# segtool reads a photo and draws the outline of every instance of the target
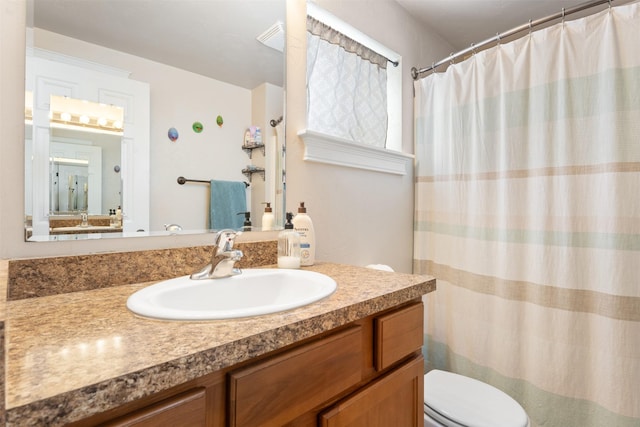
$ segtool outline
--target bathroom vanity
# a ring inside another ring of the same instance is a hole
[[[195,322],[153,320],[135,316],[125,306],[128,296],[151,283],[145,282],[7,302],[7,340],[6,417],[8,426],[28,425],[199,426],[264,426],[422,425],[423,363],[420,349],[423,341],[423,295],[436,289],[432,277],[386,272],[338,264],[320,263],[308,269],[331,276],[338,284],[336,292],[323,300],[294,310],[248,318]]]

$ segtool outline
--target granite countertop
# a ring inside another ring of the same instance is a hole
[[[8,260],[0,260],[0,322],[4,322],[6,317],[6,307],[7,293],[8,271]]]
[[[86,233],[119,233],[123,232],[122,227],[113,227],[109,225],[92,225],[86,226],[76,225],[74,226],[64,226],[52,228],[50,230],[50,234],[54,235],[56,234],[75,233],[79,234]]]
[[[285,312],[240,319],[192,322],[154,320],[138,317],[126,309],[126,301],[130,294],[154,282],[120,286],[12,301],[6,304],[6,395],[7,425],[60,425],[92,415],[266,353],[414,299],[436,289],[433,277],[388,272],[338,264],[320,263],[306,269],[326,274],[335,279],[338,285],[336,292],[327,298],[307,306]],[[7,273],[0,265],[0,276]]]

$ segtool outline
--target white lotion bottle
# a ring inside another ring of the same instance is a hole
[[[118,228],[122,228],[123,224],[123,220],[122,211],[120,206],[117,207],[115,215],[116,215],[116,227]]]
[[[262,218],[261,227],[263,232],[264,231],[268,231],[273,230],[274,224],[274,215],[272,209],[270,205],[270,202],[265,202],[262,204],[266,204]]]
[[[294,229],[300,236],[300,244],[301,266],[310,266],[314,264],[315,260],[315,236],[313,224],[311,218],[307,215],[306,207],[304,206],[304,202],[301,202],[297,214],[293,219],[293,225]]]
[[[293,228],[291,221],[293,214],[288,212],[286,215],[287,220],[284,227],[285,229],[279,233],[277,245],[277,262],[278,268],[291,269],[296,269],[300,268],[300,236]]]

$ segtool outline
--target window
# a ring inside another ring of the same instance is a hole
[[[299,133],[306,143],[305,160],[321,162],[399,174],[405,174],[405,161],[413,156],[401,153],[401,95],[402,67],[399,55],[320,8],[308,3],[307,86],[307,128]]]

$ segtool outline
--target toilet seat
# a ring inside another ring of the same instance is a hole
[[[528,427],[528,418],[526,412],[515,400],[505,393],[487,384],[465,376],[438,370],[432,370],[424,376],[424,412],[437,421],[449,427]]]

